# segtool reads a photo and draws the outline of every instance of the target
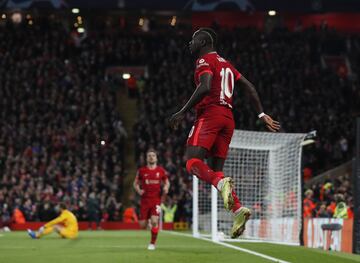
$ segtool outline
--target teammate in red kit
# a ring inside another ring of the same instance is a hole
[[[155,245],[159,228],[159,217],[161,209],[160,205],[161,201],[161,185],[163,181],[163,194],[167,194],[170,186],[169,181],[167,177],[165,169],[162,167],[157,165],[157,155],[155,151],[151,149],[147,151],[147,165],[143,167],[139,168],[133,185],[137,193],[141,196],[140,211],[140,217],[139,223],[142,228],[146,228],[150,218],[151,228],[151,241],[148,247],[149,250],[155,250]]]
[[[192,54],[196,54],[198,58],[196,62],[195,77],[196,88],[191,97],[181,109],[170,118],[170,124],[175,130],[183,118],[185,113],[195,106],[197,118],[190,132],[187,143],[187,160],[186,167],[188,172],[195,175],[200,179],[213,185],[220,191],[224,202],[225,209],[233,212],[235,216],[231,234],[232,238],[239,237],[245,229],[245,225],[252,212],[247,208],[242,206],[233,188],[232,178],[225,177],[222,171],[235,126],[232,111],[232,99],[235,83],[248,95],[259,117],[270,131],[277,132],[280,128],[280,124],[268,115],[264,113],[259,97],[254,86],[232,66],[233,65],[219,55],[215,49],[217,38],[216,34],[211,28],[201,28],[193,34],[192,39],[189,44],[189,48]],[[208,157],[209,167],[203,160]]]

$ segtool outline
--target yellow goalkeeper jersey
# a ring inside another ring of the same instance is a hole
[[[45,227],[50,227],[58,224],[62,224],[68,230],[72,232],[78,232],[78,223],[76,218],[74,214],[68,210],[66,209],[64,210],[63,210],[59,217],[58,217],[51,221],[46,224],[45,223]]]

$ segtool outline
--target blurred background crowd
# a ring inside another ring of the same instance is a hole
[[[349,174],[345,174],[332,180],[327,179],[322,182],[311,185],[305,192],[305,197],[303,201],[303,214],[304,218],[310,218],[314,217],[321,218],[353,218],[354,214],[353,195],[353,191],[352,187],[351,178]]]
[[[64,200],[81,220],[91,219],[120,220],[123,171],[123,142],[127,136],[116,108],[114,92],[107,88],[104,79],[105,65],[98,60],[104,59],[100,51],[92,51],[91,43],[81,48],[76,47],[69,34],[61,24],[52,23],[33,27],[19,26],[15,28],[11,25],[1,28],[0,35],[0,103],[1,107],[0,158],[0,221],[7,222],[12,219],[14,208],[20,210],[27,221],[46,221],[54,217],[54,204]]]
[[[168,172],[171,185],[169,196],[164,202],[170,207],[177,204],[173,221],[191,221],[191,191],[192,177],[185,172],[184,146],[195,115],[188,112],[179,130],[171,132],[166,119],[188,99],[194,89],[193,76],[195,58],[190,55],[186,47],[191,37],[191,27],[165,27],[155,33],[125,31],[106,23],[100,24],[79,36],[65,29],[64,25],[53,20],[31,26],[7,24],[0,29],[0,122],[0,225],[15,219],[20,211],[26,221],[45,221],[53,217],[55,204],[59,201],[66,201],[81,221],[90,220],[95,222],[121,220],[124,209],[122,205],[123,181],[126,172],[124,166],[124,142],[127,138],[127,134],[117,110],[118,104],[114,84],[105,77],[106,68],[113,65],[147,65],[148,75],[137,80],[135,96],[139,110],[139,116],[133,128],[136,152],[136,162],[140,166],[145,164],[145,151],[151,147],[157,148],[160,162]],[[233,63],[241,73],[255,85],[260,95],[266,112],[280,121],[284,132],[307,132],[316,129],[319,135],[314,144],[305,148],[303,164],[307,179],[352,158],[354,149],[355,133],[351,116],[359,110],[360,93],[359,82],[351,73],[360,71],[360,40],[358,36],[336,32],[325,25],[320,28],[302,28],[299,24],[294,32],[281,28],[266,32],[251,28],[221,29],[213,25],[219,36],[218,53]],[[307,188],[305,201],[311,208],[305,216],[334,216],[336,204],[344,202],[347,207],[352,207],[352,195],[350,178],[344,176],[344,180],[326,181]],[[237,128],[249,130],[264,130],[240,89],[235,89],[234,114]],[[127,83],[115,83],[123,87]],[[332,57],[337,58],[335,66]]]

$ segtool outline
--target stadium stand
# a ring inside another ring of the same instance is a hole
[[[353,218],[354,209],[353,202],[353,191],[351,182],[351,178],[349,174],[347,174],[337,177],[332,180],[325,180],[322,182],[311,185],[311,187],[305,191],[305,197],[303,202],[304,208],[304,217],[311,218],[311,217],[332,218],[330,217],[339,218]]]
[[[65,201],[75,213],[80,221],[90,219],[94,221],[100,220],[120,220],[123,166],[123,141],[126,136],[120,119],[115,109],[116,105],[115,97],[112,91],[108,89],[104,80],[104,64],[100,62],[103,58],[101,44],[95,51],[91,42],[77,47],[63,25],[53,22],[30,27],[23,25],[16,27],[9,24],[1,29],[0,58],[0,105],[1,109],[0,156],[0,227],[16,219],[21,212],[27,221],[47,221],[55,217],[54,204],[60,201]]]
[[[108,65],[143,65],[145,60],[150,76],[142,80],[138,92],[139,117],[134,128],[137,164],[143,165],[146,150],[152,146],[158,150],[161,164],[167,169],[172,186],[169,195],[178,206],[174,221],[191,221],[191,176],[185,172],[184,144],[195,116],[188,113],[182,124],[182,128],[175,132],[170,131],[166,121],[170,114],[189,97],[194,88],[193,79],[194,61],[185,47],[192,33],[190,29],[164,28],[157,35],[142,33],[125,33],[109,25],[104,25],[89,30],[88,36],[81,44],[76,42],[60,23],[52,22],[31,27],[6,25],[0,33],[3,40],[0,44],[1,124],[0,143],[0,209],[3,222],[10,220],[15,208],[19,208],[27,220],[46,220],[53,216],[53,202],[61,199],[69,202],[80,220],[88,220],[88,210],[96,210],[104,220],[119,220],[121,207],[120,201],[123,170],[123,141],[126,135],[116,111],[115,97],[104,78],[104,71]],[[228,30],[216,28],[221,39],[219,49],[224,57],[230,59],[245,76],[255,84],[263,101],[266,111],[280,121],[284,132],[307,132],[317,128],[319,137],[313,146],[308,146],[304,158],[305,167],[311,176],[347,160],[353,155],[354,128],[348,116],[359,109],[360,94],[358,80],[352,77],[351,71],[358,71],[360,63],[360,39],[324,27],[300,29],[292,33],[285,29],[279,29],[266,33],[250,28]],[[236,127],[241,129],[262,130],[255,114],[243,99],[241,92],[236,91],[235,110]],[[350,68],[341,71],[325,67],[323,56],[342,56],[348,60]],[[347,200],[352,196],[343,196]]]

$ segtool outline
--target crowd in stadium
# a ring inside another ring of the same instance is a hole
[[[86,39],[79,42],[61,24],[49,23],[45,26],[21,27],[6,26],[0,32],[1,38],[6,40],[0,42],[0,104],[1,110],[0,155],[0,214],[5,222],[10,219],[15,208],[20,209],[27,220],[47,220],[53,216],[53,204],[57,201],[68,201],[80,220],[120,220],[123,167],[123,143],[126,133],[116,110],[115,96],[104,79],[106,67],[113,64],[134,65],[147,61],[149,76],[138,93],[139,117],[134,128],[137,164],[145,165],[145,151],[152,146],[158,150],[160,162],[168,172],[171,185],[169,194],[170,202],[178,205],[175,220],[191,221],[191,176],[186,173],[184,152],[186,139],[195,116],[188,112],[179,130],[171,131],[166,120],[175,109],[186,101],[194,89],[193,78],[194,60],[184,47],[190,39],[191,32],[169,28],[160,35],[123,33],[118,29],[112,28],[90,29]],[[341,75],[330,69],[325,69],[321,59],[322,55],[349,55],[352,71],[358,70],[360,63],[360,39],[346,36],[329,29],[304,29],[293,33],[281,28],[268,34],[251,28],[228,30],[216,29],[220,35],[218,49],[220,54],[233,62],[241,73],[254,83],[262,99],[265,111],[280,121],[284,132],[308,132],[316,128],[319,136],[315,144],[307,149],[304,162],[313,174],[349,159],[353,155],[354,129],[349,117],[357,109],[360,98],[359,82],[348,75]],[[235,118],[237,129],[262,130],[255,113],[239,91],[235,91]],[[326,195],[321,198],[321,187],[312,188],[314,197],[323,202],[334,200]],[[341,186],[334,183],[331,189],[336,194]],[[343,198],[348,201],[352,196],[343,194]]]
[[[47,26],[27,28],[23,27],[14,28],[10,25],[1,29],[0,58],[0,117],[1,121],[0,136],[0,225],[14,221],[47,221],[56,215],[55,206],[59,201],[67,202],[80,220],[120,220],[123,171],[123,145],[126,135],[120,118],[116,110],[116,97],[104,82],[104,66],[98,61],[100,52],[93,52],[89,47],[78,50],[61,24],[51,24]]]
[[[353,191],[351,182],[351,178],[349,174],[345,174],[345,175],[337,177],[331,180],[328,179],[323,181],[324,182],[314,184],[305,191],[305,197],[303,203],[303,212],[304,218],[310,218],[314,217],[321,218],[328,218],[332,217],[337,218],[353,218],[354,211],[353,200]]]

